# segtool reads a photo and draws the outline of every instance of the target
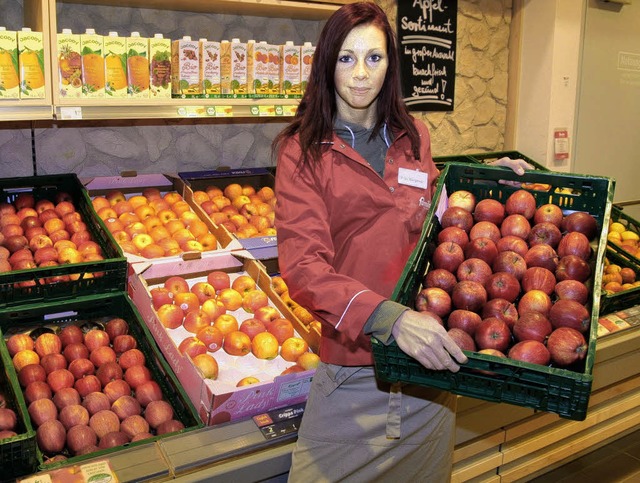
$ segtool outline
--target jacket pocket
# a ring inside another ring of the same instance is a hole
[[[320,363],[316,369],[316,373],[314,376],[314,384],[318,387],[325,397],[329,396],[334,391],[349,378],[361,370],[362,366],[343,366],[332,364]]]

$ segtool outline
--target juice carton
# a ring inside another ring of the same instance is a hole
[[[271,93],[269,82],[269,72],[268,45],[266,41],[256,43],[250,40],[247,44],[247,84],[249,97],[253,97],[260,98],[269,97]]]
[[[300,46],[295,46],[292,41],[288,41],[281,46],[280,65],[280,76],[281,94],[287,98],[295,98],[301,96],[300,81],[300,74],[301,70],[300,65]]]
[[[202,93],[202,86],[200,80],[200,63],[199,59],[200,51],[199,41],[193,41],[188,35],[180,39],[172,42],[172,97],[186,98],[201,97]]]
[[[171,40],[163,38],[162,34],[156,33],[154,37],[149,39],[150,78],[149,83],[150,97],[167,98],[171,98]]]
[[[20,96],[20,88],[19,69],[18,54],[17,33],[14,31],[9,31],[4,27],[0,27],[0,99],[18,99]]]
[[[126,38],[128,94],[131,98],[149,98],[150,75],[149,56],[148,57],[149,43],[149,39],[140,36],[139,32],[132,32],[130,37]]]
[[[201,51],[201,68],[203,91],[203,97],[208,98],[215,98],[220,97],[221,91],[221,72],[220,49],[220,42],[212,41],[205,39],[200,39]]]
[[[18,48],[19,55],[20,89],[20,98],[45,98],[44,61],[44,49],[42,32],[32,32],[30,28],[25,28],[17,32]]]
[[[80,35],[72,33],[71,29],[63,29],[62,33],[57,34],[57,53],[59,80],[59,95],[63,98],[77,98],[82,97],[82,82],[81,53]]]
[[[305,42],[301,48],[301,57],[302,61],[301,66],[301,94],[303,94],[306,89],[307,84],[309,76],[311,69],[313,57],[315,53],[315,46],[312,45],[311,42]]]
[[[232,42],[221,42],[221,83],[222,97],[229,97],[234,98],[247,96],[247,44],[242,42],[238,39],[232,39]],[[228,85],[226,81],[228,78]]]
[[[83,84],[82,88],[83,96],[87,98],[101,98],[105,97],[105,62],[103,56],[104,47],[103,42],[103,36],[95,33],[94,29],[89,28],[80,36],[82,65],[82,76]]]
[[[127,62],[126,39],[123,37],[119,37],[117,32],[112,31],[103,39],[105,68],[105,95],[117,98],[127,97]]]
[[[280,46],[273,44],[267,44],[268,58],[268,75],[269,97],[280,97]]]

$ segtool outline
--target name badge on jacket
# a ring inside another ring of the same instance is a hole
[[[399,168],[398,175],[398,183],[418,188],[427,189],[428,185],[428,174],[424,172],[409,169],[405,168]]]

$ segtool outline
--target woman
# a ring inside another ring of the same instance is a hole
[[[399,63],[394,34],[382,9],[370,2],[344,5],[327,21],[318,41],[308,85],[293,122],[274,140],[277,163],[276,188],[278,203],[276,211],[280,269],[293,299],[311,310],[322,323],[320,355],[322,361],[315,373],[293,457],[289,481],[437,481],[449,481],[454,440],[455,396],[428,388],[385,384],[375,379],[370,339],[371,335],[386,343],[395,340],[400,348],[430,369],[457,371],[467,358],[434,318],[388,300],[419,237],[438,173],[431,156],[429,132],[424,124],[410,116],[400,96]]]

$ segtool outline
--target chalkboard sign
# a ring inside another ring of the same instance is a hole
[[[457,16],[457,0],[400,0],[398,4],[397,27],[398,42],[401,64],[401,75],[404,100],[410,111],[452,111],[454,107],[456,44]]]

